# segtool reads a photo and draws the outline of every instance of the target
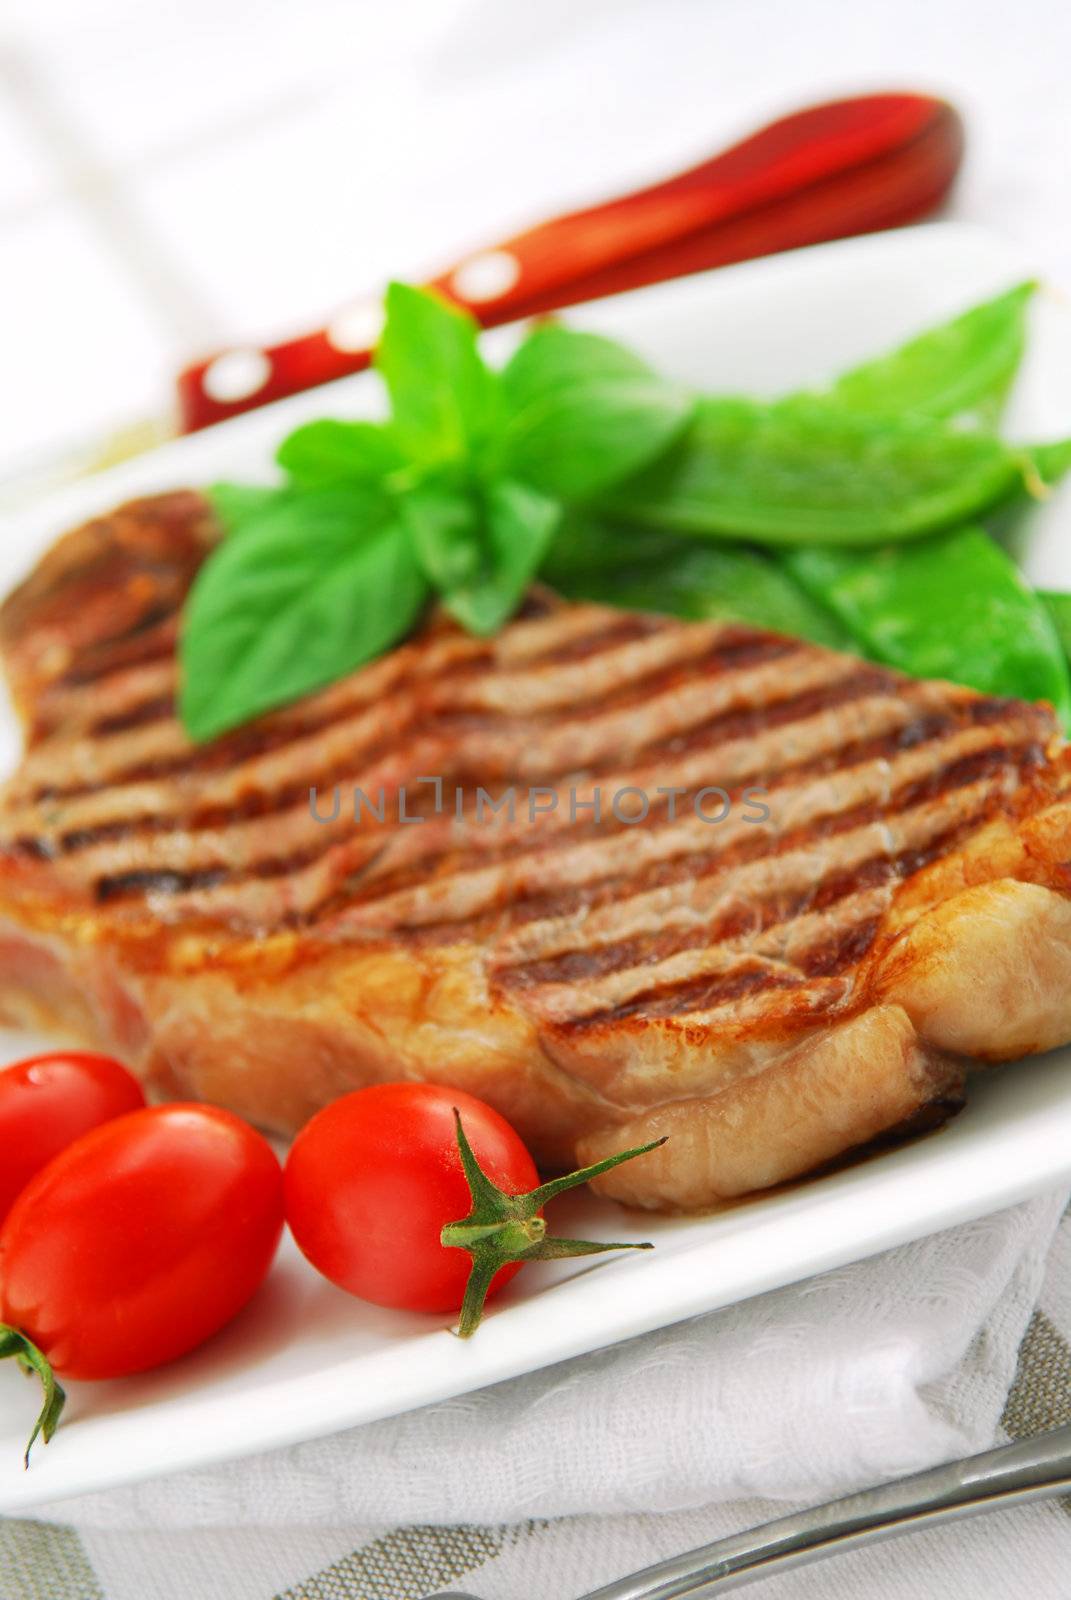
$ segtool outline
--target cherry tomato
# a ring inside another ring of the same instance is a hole
[[[276,1157],[263,1137],[231,1112],[197,1104],[171,1104],[135,1111],[85,1134],[38,1173],[18,1198],[0,1232],[0,1320],[27,1336],[58,1372],[85,1379],[114,1378],[160,1365],[196,1347],[235,1316],[262,1282],[274,1255],[283,1223],[282,1175]]]
[[[286,1216],[296,1242],[313,1265],[336,1284],[363,1299],[391,1307],[445,1313],[460,1308],[473,1261],[464,1249],[442,1247],[441,1228],[468,1215],[472,1203],[457,1144],[454,1109],[459,1110],[466,1134],[481,1168],[500,1188],[515,1194],[538,1186],[538,1172],[522,1140],[500,1114],[481,1101],[460,1091],[428,1084],[400,1083],[372,1086],[347,1095],[315,1115],[294,1141],[285,1169]],[[516,1261],[501,1267],[489,1292],[498,1292],[522,1266]]]
[[[126,1069],[109,1056],[75,1051],[48,1053],[28,1058],[0,1071],[0,1222],[6,1215],[17,1196],[35,1174],[76,1139],[101,1124],[144,1106],[142,1087]]]

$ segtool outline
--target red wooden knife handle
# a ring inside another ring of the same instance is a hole
[[[946,195],[961,162],[964,129],[952,106],[926,96],[902,93],[872,95],[816,106],[780,119],[698,166],[642,191],[547,222],[470,257],[435,280],[433,285],[489,326],[658,281],[795,247],[900,225],[930,213]],[[367,367],[377,331],[378,298],[370,297],[344,310],[327,329],[274,346],[220,352],[185,369],[178,381],[181,428],[186,433]]]

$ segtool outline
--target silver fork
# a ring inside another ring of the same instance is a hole
[[[578,1600],[702,1600],[791,1568],[869,1543],[986,1511],[1003,1509],[1071,1492],[1071,1424],[1055,1430],[887,1483],[707,1544],[606,1585]],[[476,1596],[456,1592],[431,1596],[427,1600],[479,1600]]]

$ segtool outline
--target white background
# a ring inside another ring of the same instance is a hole
[[[952,211],[1002,228],[1055,276],[1071,286],[1071,9],[1064,0],[851,0],[214,0],[8,0],[0,15],[0,476],[11,480],[167,408],[173,371],[199,350],[243,338],[269,339],[324,322],[332,310],[391,275],[421,275],[532,220],[672,172],[775,114],[827,96],[874,87],[922,87],[952,96],[969,119],[969,162]]]

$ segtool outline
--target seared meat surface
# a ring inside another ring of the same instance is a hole
[[[669,1131],[666,1147],[605,1177],[604,1190],[643,1206],[700,1208],[804,1173],[882,1135],[934,1124],[962,1101],[965,1058],[1006,1059],[1071,1039],[1071,819],[1066,758],[1048,709],[904,677],[853,658],[733,623],[683,623],[534,596],[524,614],[492,640],[474,639],[435,617],[412,642],[318,694],[204,747],[191,747],[173,714],[177,609],[215,534],[206,502],[184,492],[133,503],[64,537],[0,611],[0,648],[26,730],[27,752],[0,803],[0,1001],[7,1019],[54,1026],[117,1052],[165,1092],[208,1098],[282,1132],[355,1085],[405,1076],[455,1083],[497,1104],[547,1164],[572,1163]]]

